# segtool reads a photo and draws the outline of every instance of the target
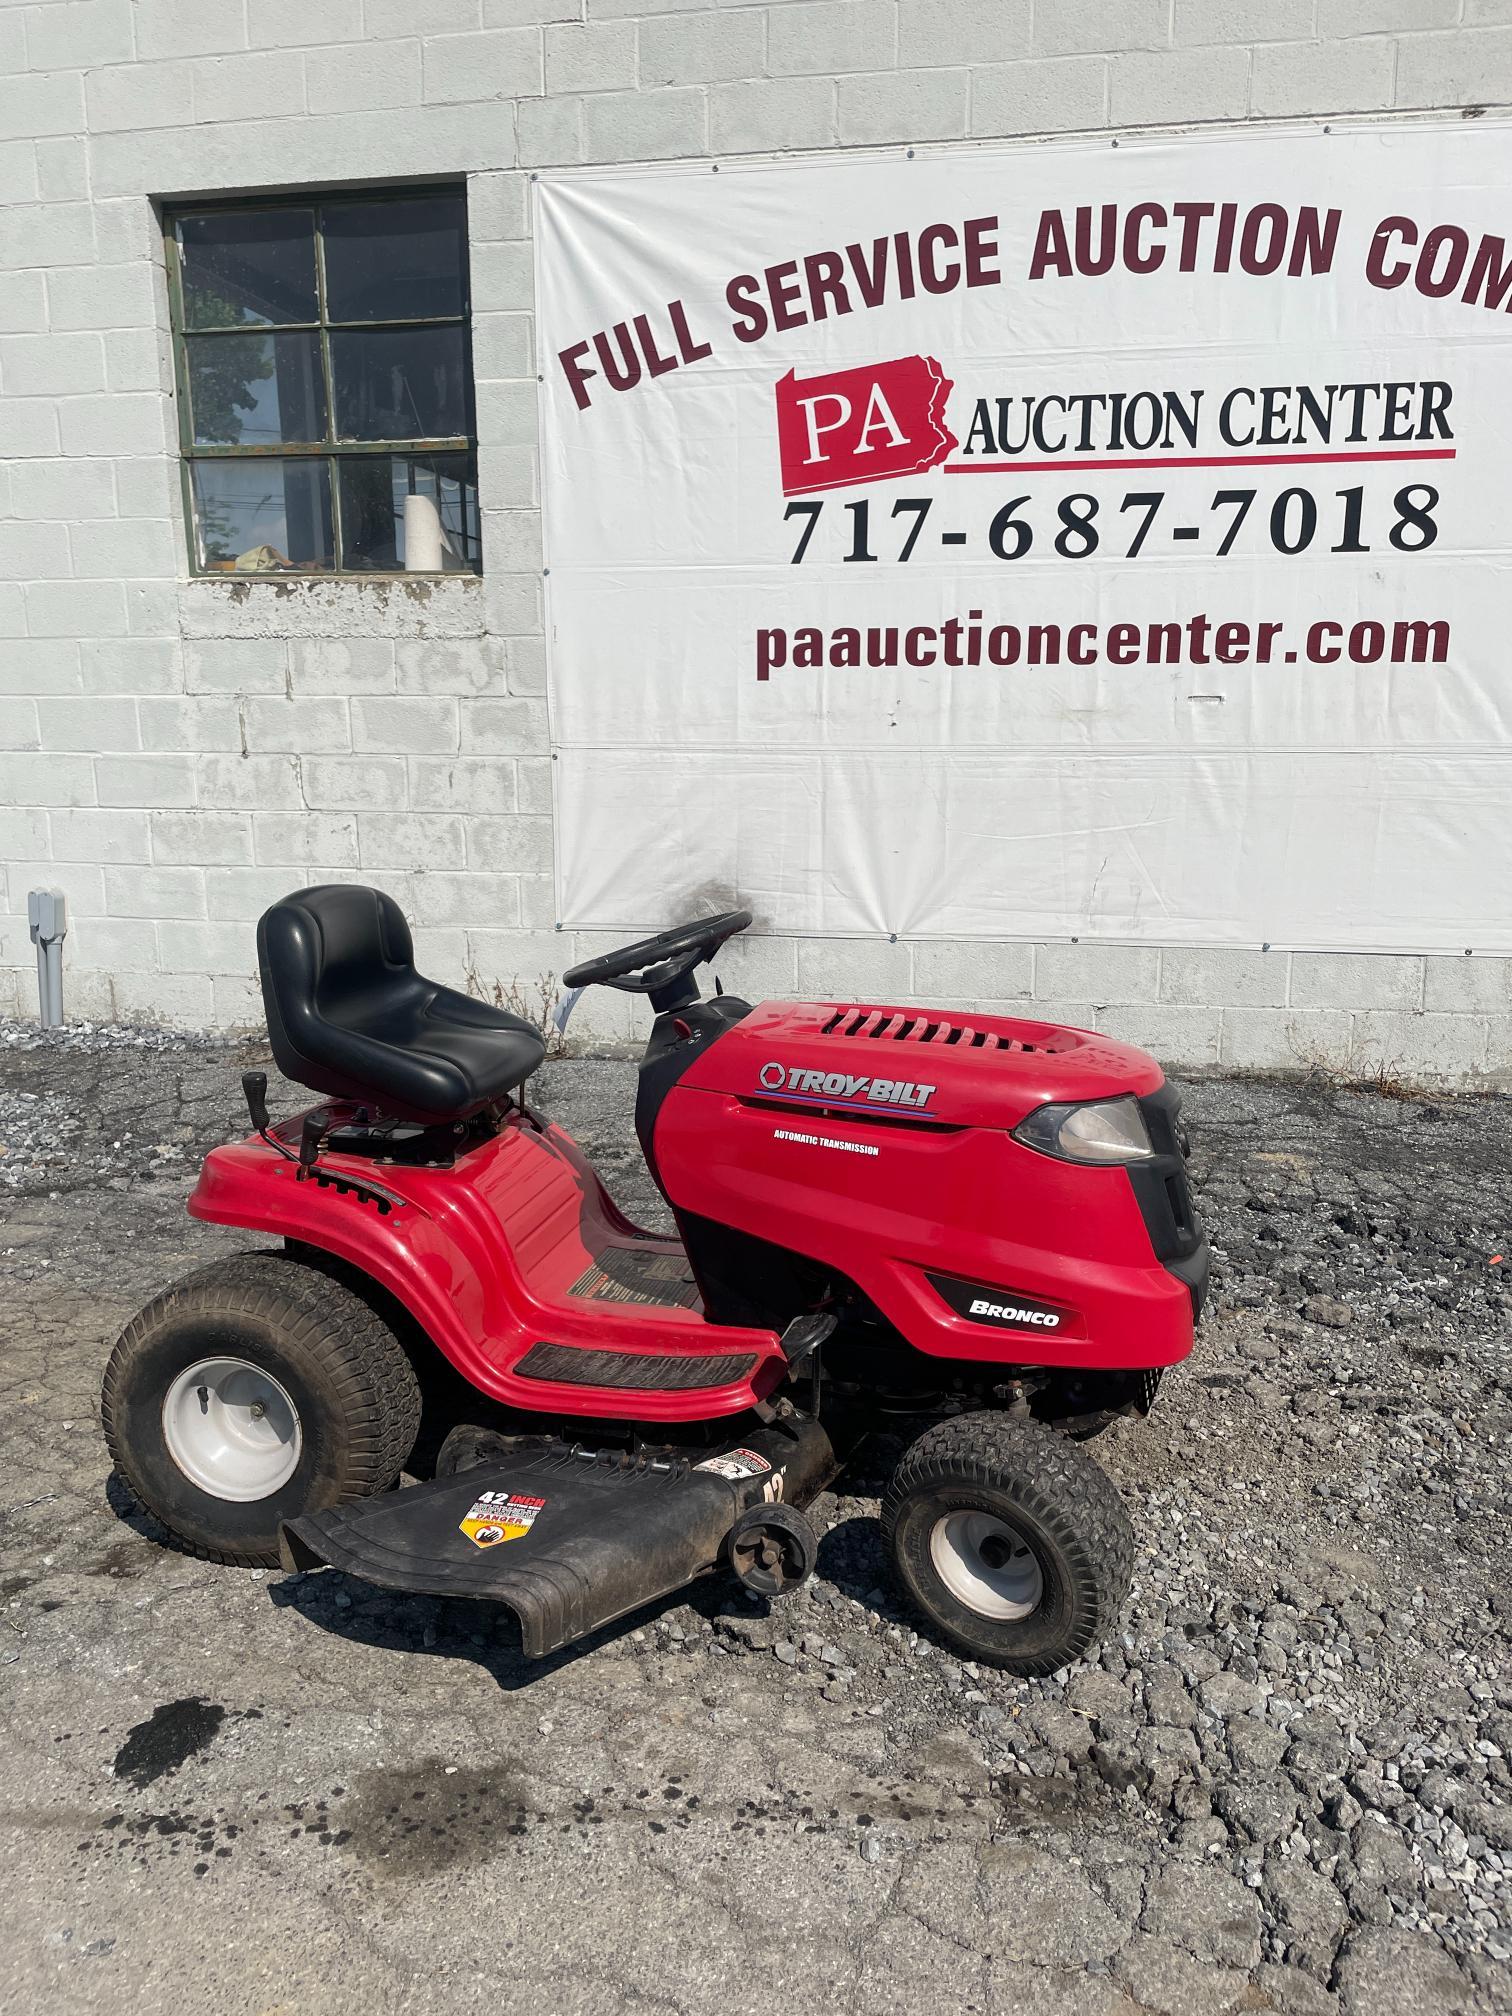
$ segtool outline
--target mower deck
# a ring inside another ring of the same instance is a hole
[[[755,1429],[741,1444],[693,1462],[671,1450],[634,1458],[531,1437],[502,1460],[481,1462],[457,1475],[300,1517],[280,1528],[280,1557],[290,1572],[331,1566],[391,1590],[503,1602],[518,1616],[527,1657],[544,1656],[645,1604],[677,1590],[718,1565],[731,1527],[743,1511],[766,1502],[802,1507],[824,1487],[839,1465],[828,1436],[817,1422],[802,1416],[790,1424]]]

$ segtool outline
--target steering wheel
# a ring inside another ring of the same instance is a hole
[[[627,992],[655,995],[683,980],[699,964],[712,958],[729,938],[749,927],[753,920],[750,911],[739,910],[673,927],[646,939],[577,964],[563,974],[563,984],[572,989],[598,984],[608,985]]]

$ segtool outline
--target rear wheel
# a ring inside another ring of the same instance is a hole
[[[279,1522],[349,1499],[379,1493],[393,1483],[414,1441],[420,1410],[420,1385],[398,1339],[365,1302],[342,1282],[275,1252],[238,1255],[206,1267],[156,1298],[126,1327],[109,1360],[102,1395],[102,1420],[111,1458],[136,1498],[184,1551],[232,1564],[276,1566]]]
[[[882,1510],[883,1536],[896,1572],[910,1597],[936,1629],[965,1655],[1026,1675],[1050,1674],[1081,1655],[1112,1629],[1130,1583],[1134,1535],[1117,1489],[1089,1456],[1046,1427],[981,1413],[952,1418],[928,1430],[903,1454],[886,1492]]]

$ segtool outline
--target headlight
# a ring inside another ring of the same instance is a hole
[[[1098,1102],[1071,1104],[1047,1104],[1033,1111],[1014,1131],[1014,1138],[1040,1152],[1077,1163],[1101,1165],[1126,1164],[1151,1158],[1154,1152],[1140,1107],[1132,1095]]]

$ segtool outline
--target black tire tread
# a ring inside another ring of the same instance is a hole
[[[175,1532],[150,1502],[132,1460],[132,1452],[117,1428],[119,1388],[131,1360],[165,1318],[192,1314],[196,1307],[221,1314],[236,1313],[270,1320],[323,1364],[346,1414],[349,1439],[343,1497],[368,1496],[388,1488],[396,1478],[420,1427],[421,1391],[414,1369],[394,1333],[357,1294],[326,1272],[306,1266],[277,1249],[239,1253],[212,1262],[167,1288],[128,1324],[115,1345],[104,1375],[101,1399],[102,1428],[114,1467],[139,1506],[164,1527],[175,1550],[224,1565],[277,1566],[277,1551],[218,1550]]]
[[[960,1482],[1002,1491],[1007,1478],[1013,1496],[1054,1534],[1074,1570],[1088,1577],[1096,1598],[1070,1646],[1053,1657],[1013,1663],[1013,1670],[1032,1675],[1050,1674],[1081,1655],[1114,1624],[1129,1588],[1136,1551],[1135,1533],[1118,1489],[1080,1445],[1039,1423],[1011,1420],[1000,1414],[980,1412],[948,1418],[927,1430],[904,1452],[889,1481],[881,1509],[882,1533],[890,1558],[894,1549],[894,1531],[903,1501],[917,1491]],[[991,1656],[977,1649],[972,1656],[982,1660]]]

